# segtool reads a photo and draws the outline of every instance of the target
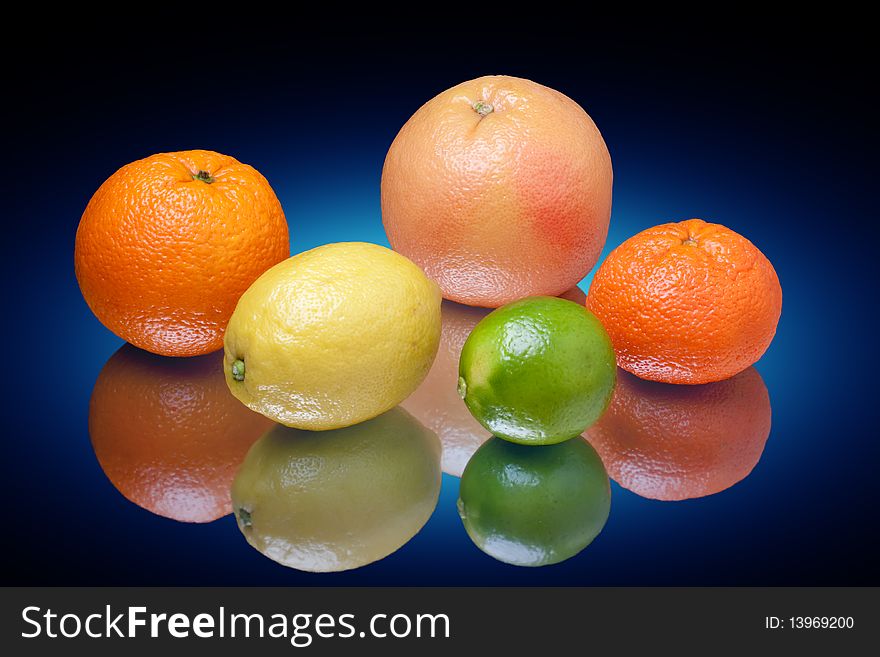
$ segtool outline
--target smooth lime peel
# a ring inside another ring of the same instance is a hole
[[[580,435],[603,414],[611,399],[616,379],[616,361],[611,341],[598,319],[580,304],[554,297],[531,297],[498,308],[478,323],[465,343],[460,357],[458,390],[471,413],[491,433],[512,442],[534,445],[556,444]]]

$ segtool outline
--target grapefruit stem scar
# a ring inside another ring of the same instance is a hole
[[[244,380],[245,376],[245,365],[243,359],[236,359],[233,363],[231,368],[232,378],[240,382]]]
[[[494,108],[491,104],[484,101],[476,101],[473,105],[473,109],[482,117],[486,116],[494,111]]]
[[[193,175],[193,180],[198,180],[204,182],[208,184],[213,183],[215,179],[205,170],[199,170],[197,174]]]

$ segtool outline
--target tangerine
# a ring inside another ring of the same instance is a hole
[[[762,252],[743,236],[722,225],[692,220],[655,226],[633,236],[612,251],[596,272],[588,293],[587,306],[602,322],[614,345],[619,366],[640,378],[667,383],[698,384],[713,382],[734,376],[759,360],[774,337],[781,312],[782,292],[776,271]]]

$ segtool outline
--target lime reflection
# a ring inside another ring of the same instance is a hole
[[[467,465],[461,479],[458,507],[466,531],[477,547],[499,561],[520,566],[542,566],[557,563],[573,557],[590,544],[603,529],[610,510],[610,488],[608,476],[596,451],[580,437],[558,444],[546,446],[519,445],[494,437],[479,448]]]

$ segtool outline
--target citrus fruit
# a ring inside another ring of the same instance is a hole
[[[612,403],[600,420],[587,430],[586,437],[599,453],[611,477],[622,486],[644,497],[661,500],[679,500],[706,496],[725,490],[746,477],[760,459],[771,428],[771,407],[767,390],[759,373],[752,367],[731,378],[705,385],[683,386],[644,381],[621,370]]]
[[[441,286],[445,298],[470,305],[494,307],[531,295],[557,295],[577,284],[595,265],[607,237],[612,195],[612,166],[607,147],[594,122],[576,102],[559,92],[528,80],[506,76],[486,76],[451,87],[424,104],[404,125],[388,150],[381,179],[382,218],[391,246],[414,261]]]
[[[585,307],[570,301],[553,297],[530,297],[494,310],[477,324],[462,348],[459,369],[458,391],[471,413],[492,434],[514,442],[540,445],[557,443],[579,435],[602,414],[612,396],[616,372],[614,351],[602,325]]]
[[[493,437],[479,448],[465,468],[460,485],[459,512],[468,535],[479,548],[497,560],[520,566],[541,566],[557,563],[574,556],[591,543],[604,527],[610,511],[610,483],[601,460],[594,449],[580,437],[558,444],[538,447],[514,444]]]
[[[240,295],[266,269],[289,256],[288,227],[280,204],[267,180],[252,167],[215,152],[196,150],[154,155],[122,167],[101,185],[86,207],[77,231],[75,246],[75,270],[83,296],[94,314],[107,328],[126,341],[154,353],[171,356],[189,356],[209,353],[222,347],[223,331]]]
[[[462,305],[445,299],[441,307],[442,330],[438,352],[430,371],[421,385],[400,405],[438,435],[442,444],[442,468],[445,473],[459,477],[468,461],[479,446],[492,435],[472,415],[456,391],[459,360],[463,344],[477,323],[489,313],[489,309]],[[576,287],[560,296],[583,305],[586,295]]]
[[[229,392],[220,369],[222,359],[220,353],[184,359],[161,357],[125,344],[108,360],[95,383],[89,407],[89,432],[96,457],[107,477],[123,496],[135,504],[158,515],[185,522],[209,522],[231,513],[230,487],[235,473],[249,448],[273,423],[241,405]]]
[[[230,320],[225,339],[225,373],[230,390],[247,406],[285,425],[308,430],[324,430],[344,427],[375,417],[400,403],[421,383],[430,368],[439,344],[441,295],[436,285],[413,263],[389,249],[374,244],[351,242],[325,245],[289,258],[264,273],[242,296]]]
[[[315,433],[277,425],[252,446],[235,479],[232,489],[233,506],[240,530],[251,545],[266,556],[286,566],[312,572],[340,571],[356,568],[386,557],[409,541],[429,519],[437,503],[441,479],[439,442],[436,436],[399,407],[368,421],[344,429]]]
[[[649,228],[628,239],[611,253],[596,272],[588,294],[587,305],[603,323],[614,345],[620,367],[644,379],[677,384],[698,384],[718,381],[735,375],[759,360],[773,339],[781,312],[782,292],[776,272],[767,258],[748,239],[721,225],[693,219]]]

